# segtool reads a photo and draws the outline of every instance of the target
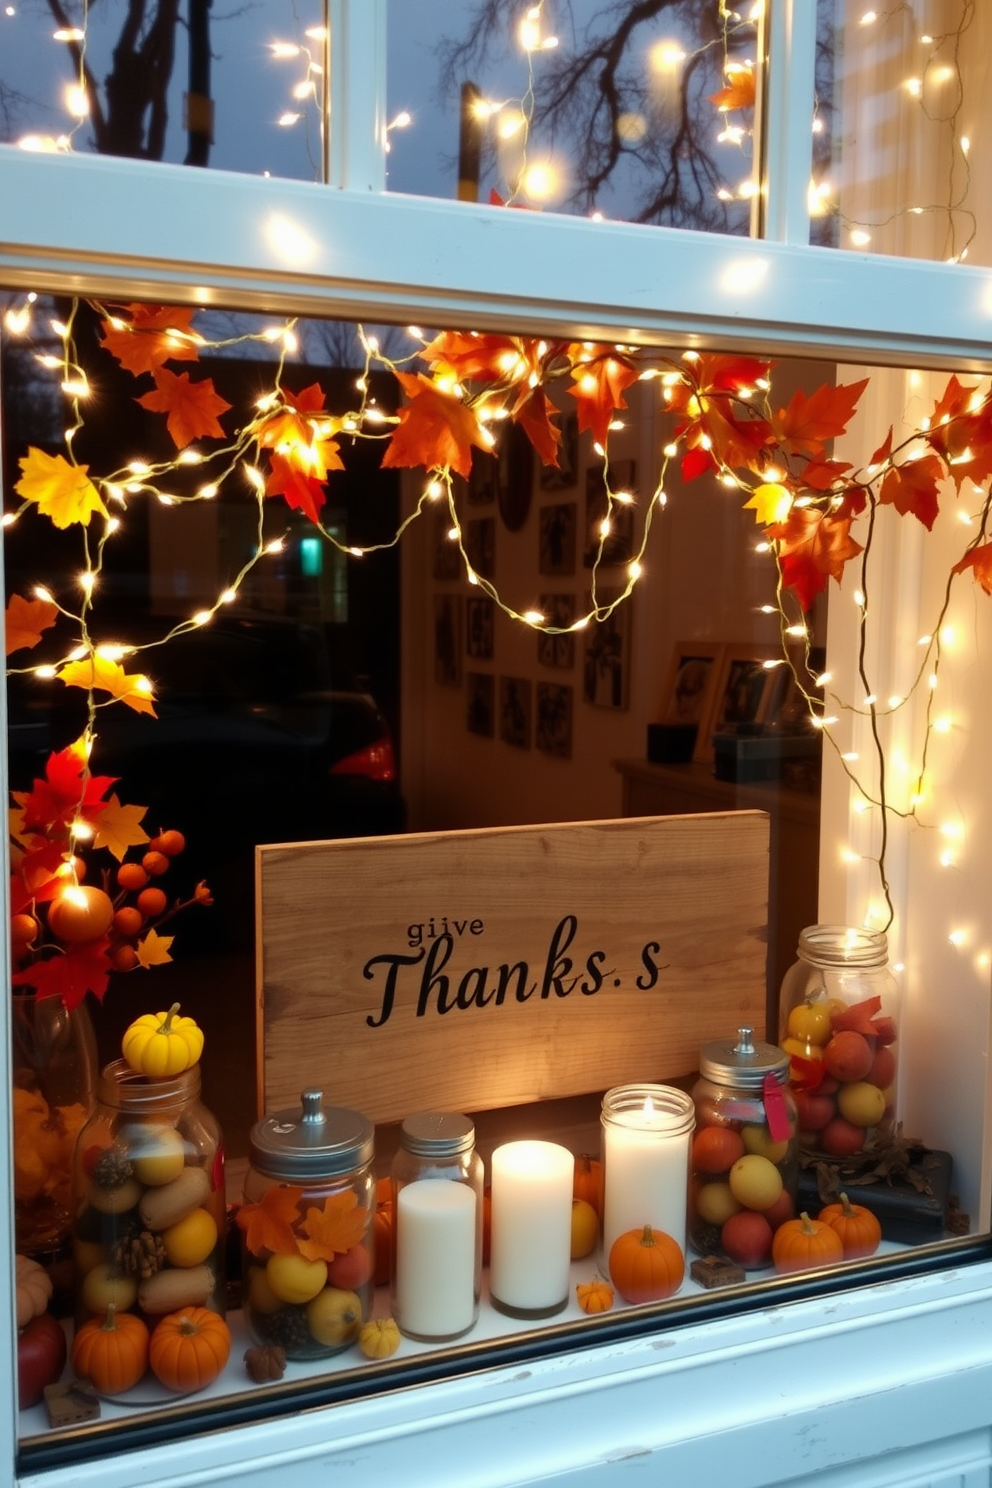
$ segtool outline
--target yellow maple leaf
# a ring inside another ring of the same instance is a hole
[[[744,509],[754,509],[756,522],[763,527],[786,520],[793,504],[793,497],[786,487],[776,482],[760,484],[753,492],[750,499],[744,504]]]
[[[18,461],[23,474],[14,487],[26,500],[37,504],[40,513],[48,516],[56,527],[64,529],[76,522],[87,526],[93,512],[108,515],[96,488],[88,477],[88,465],[71,465],[60,453],[52,457],[36,447],[29,447],[28,455]]]
[[[94,847],[106,847],[119,862],[124,860],[128,848],[149,842],[149,837],[140,824],[147,811],[147,806],[123,805],[113,792],[95,820]]]
[[[135,711],[156,717],[152,684],[144,674],[127,674],[119,663],[97,654],[90,657],[67,663],[57,671],[57,677],[67,685],[78,686],[88,691],[93,689],[106,691]]]
[[[146,969],[171,962],[170,948],[174,938],[170,936],[160,936],[154,929],[150,929],[142,939],[136,944],[137,963]]]

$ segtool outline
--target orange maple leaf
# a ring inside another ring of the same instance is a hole
[[[299,1205],[304,1191],[299,1187],[274,1183],[265,1193],[260,1202],[243,1204],[236,1212],[236,1223],[245,1232],[247,1248],[255,1256],[261,1256],[268,1252],[291,1255],[297,1251],[297,1236],[293,1228],[294,1223],[299,1217]]]
[[[775,434],[787,450],[817,459],[823,455],[826,441],[843,433],[869,380],[865,378],[853,384],[833,386],[826,383],[808,397],[802,389],[797,390],[786,409],[781,409],[773,416],[772,425]]]
[[[423,375],[397,372],[396,376],[410,401],[399,410],[399,425],[393,433],[381,463],[383,468],[424,466],[428,469],[447,467],[466,478],[471,472],[471,446],[489,450],[491,442],[474,412],[455,394],[442,391]]]
[[[753,107],[756,97],[756,83],[753,69],[744,67],[735,67],[728,71],[728,83],[724,88],[709,96],[709,100],[723,113],[738,109]]]
[[[637,369],[613,348],[602,346],[594,347],[591,352],[578,346],[570,347],[577,359],[572,371],[576,385],[566,391],[577,400],[579,431],[591,430],[596,441],[602,446],[606,443],[609,425],[615,411],[628,407],[622,394],[639,376]]]
[[[453,332],[442,332],[419,353],[436,368],[449,371],[462,380],[483,380],[510,386],[529,381],[532,376],[543,381],[543,365],[549,353],[548,344],[535,338]]]
[[[342,1254],[365,1238],[369,1211],[358,1204],[357,1196],[353,1189],[348,1188],[327,1198],[321,1208],[313,1207],[307,1209],[303,1229],[305,1237],[297,1240],[297,1248],[305,1259],[333,1261],[335,1255]]]
[[[18,650],[31,648],[39,643],[43,631],[55,624],[58,614],[58,607],[53,601],[37,598],[29,600],[15,594],[11,596],[5,615],[5,643],[7,656]]]
[[[880,504],[892,504],[901,515],[912,513],[930,531],[939,512],[938,483],[944,476],[944,465],[936,455],[931,454],[892,468],[887,472],[882,482],[879,495]]]
[[[196,309],[133,304],[123,307],[131,319],[127,322],[120,316],[104,319],[102,345],[127,370],[137,376],[146,372],[154,373],[165,362],[171,360],[198,360],[199,353],[190,323]]]
[[[783,584],[795,592],[804,612],[808,610],[817,594],[826,587],[828,576],[840,582],[845,564],[863,549],[850,535],[851,517],[826,514],[814,507],[793,507],[786,521],[767,528],[766,535],[776,543]]]
[[[512,417],[526,430],[531,443],[545,466],[558,467],[558,452],[562,437],[560,429],[552,421],[552,417],[558,411],[541,387],[534,387],[518,406]]]
[[[56,676],[67,685],[78,686],[88,691],[97,690],[107,691],[115,699],[124,703],[135,711],[155,717],[153,686],[144,674],[127,674],[119,663],[95,653],[90,657],[67,663],[57,671]]]
[[[192,384],[188,373],[174,374],[163,366],[154,369],[155,390],[135,399],[144,407],[152,411],[167,413],[167,428],[177,448],[182,449],[198,436],[223,437],[224,431],[217,417],[232,406],[215,392],[212,379],[204,378]]]
[[[974,577],[986,594],[992,595],[992,541],[970,549],[952,569],[952,573],[962,573],[971,567]]]
[[[260,447],[274,449],[285,443],[294,444],[298,443],[309,444],[314,437],[314,425],[309,416],[324,414],[325,394],[318,383],[313,383],[297,394],[286,388],[279,388],[282,404],[264,418],[260,424],[257,437]]]

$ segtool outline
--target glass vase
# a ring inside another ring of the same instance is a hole
[[[72,1212],[72,1165],[76,1136],[92,1112],[98,1063],[94,1031],[86,1003],[68,1009],[60,996],[41,997],[29,990],[14,990],[12,997],[13,1136],[16,1251],[47,1262],[55,1258],[70,1236]]]

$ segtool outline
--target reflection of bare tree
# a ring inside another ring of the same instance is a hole
[[[721,119],[709,97],[725,85],[724,62],[755,54],[755,28],[718,0],[604,0],[597,6],[580,7],[578,0],[560,0],[548,7],[549,25],[562,43],[535,63],[532,137],[567,149],[574,180],[567,204],[579,211],[608,210],[610,193],[624,191],[626,220],[747,233],[750,209],[745,201],[720,198],[717,193],[726,184],[727,158],[716,145]],[[520,58],[515,33],[521,10],[515,0],[477,0],[459,39],[444,42],[439,49],[442,88],[453,96],[468,77],[483,85],[486,74],[506,57]],[[669,85],[660,87],[648,64],[647,49],[667,31],[686,54]],[[818,66],[828,67],[832,49],[821,45]],[[819,93],[829,97],[829,78],[823,78]],[[493,143],[487,142],[487,165],[493,165]],[[746,174],[747,163],[742,156],[740,175]]]

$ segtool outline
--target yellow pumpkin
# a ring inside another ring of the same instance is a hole
[[[398,1326],[393,1318],[371,1320],[363,1325],[360,1331],[358,1340],[361,1351],[368,1359],[378,1360],[388,1358],[397,1351],[401,1340]]]
[[[182,1073],[196,1064],[202,1052],[204,1036],[195,1021],[188,1017],[178,1017],[179,1004],[175,1002],[168,1011],[140,1016],[127,1028],[122,1041],[122,1052],[127,1062],[136,1073],[155,1078],[168,1078]]]

